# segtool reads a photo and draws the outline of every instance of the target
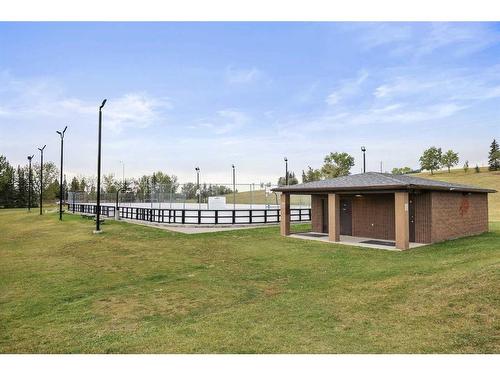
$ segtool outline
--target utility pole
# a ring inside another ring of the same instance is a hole
[[[98,168],[97,175],[97,187],[96,222],[96,228],[95,233],[100,233],[100,193],[101,188],[100,184],[101,166],[101,144],[102,122],[102,109],[106,103],[107,99],[104,99],[99,109],[99,115],[98,138],[98,161],[97,170]]]
[[[366,148],[367,147],[363,146],[362,145],[361,150],[363,153],[363,173],[366,173],[366,160],[365,156]]]
[[[37,148],[39,149],[41,154],[40,173],[40,205],[39,203],[40,211],[40,215],[44,214],[43,213],[43,207],[42,209],[43,203],[43,152],[46,146],[45,144],[42,148]]]
[[[195,170],[197,174],[197,188],[196,192],[198,196],[198,208],[201,209],[201,202],[200,197],[201,199],[200,182],[199,183],[200,168],[198,167],[196,167]]]
[[[32,167],[31,169],[32,158],[35,156],[33,155],[27,157],[29,162],[29,166],[28,187],[28,210],[30,213],[31,209],[31,200],[32,182]]]
[[[60,135],[61,141],[61,145],[60,166],[60,191],[59,196],[60,194],[59,211],[59,220],[62,220],[62,213],[63,191],[63,146],[65,131],[67,130],[67,126],[66,126],[63,131],[55,131]]]
[[[232,164],[232,168],[233,186],[233,211],[235,208],[236,201],[235,203],[236,197],[235,180],[235,166],[236,165]]]

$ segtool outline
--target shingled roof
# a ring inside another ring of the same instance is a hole
[[[416,177],[408,175],[395,175],[386,173],[369,172],[365,173],[357,174],[300,184],[286,186],[282,186],[272,189],[274,191],[296,193],[319,192],[342,192],[372,190],[408,190],[412,189],[421,190],[431,190],[469,192],[476,192],[493,193],[497,191],[478,187]]]

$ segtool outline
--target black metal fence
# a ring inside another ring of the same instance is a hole
[[[199,209],[166,209],[131,207],[118,207],[120,218],[160,223],[181,224],[207,224],[211,225],[226,224],[255,224],[280,223],[280,209],[223,209],[219,210]],[[74,213],[91,214],[96,214],[98,207],[94,204],[68,203],[68,210]],[[311,208],[291,208],[291,221],[296,222],[311,221]],[[116,207],[112,206],[100,206],[100,215],[114,218]]]

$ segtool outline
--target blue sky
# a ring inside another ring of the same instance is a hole
[[[120,160],[124,160],[127,177],[162,170],[176,175],[184,182],[194,179],[194,167],[201,166],[202,180],[223,183],[231,180],[231,163],[237,166],[239,182],[275,182],[283,172],[283,156],[288,156],[290,169],[300,175],[302,169],[321,166],[324,155],[332,151],[346,151],[356,157],[355,174],[361,169],[361,145],[367,146],[367,170],[379,170],[381,160],[385,171],[400,166],[418,167],[418,159],[423,150],[432,145],[458,150],[461,158],[460,165],[467,159],[471,165],[486,163],[488,147],[493,137],[500,138],[500,24],[485,23],[0,23],[0,152],[15,164],[22,163],[43,144],[47,144],[46,159],[58,161],[59,145],[56,130],[67,126],[65,169],[68,176],[96,174],[97,109],[103,97],[108,99],[104,114],[103,151],[103,171],[121,176]]]

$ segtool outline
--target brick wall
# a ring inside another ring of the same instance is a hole
[[[394,194],[365,194],[361,197],[353,197],[352,204],[352,235],[354,236],[388,240],[395,240],[395,213]]]
[[[410,195],[410,201],[411,199],[414,206],[415,218],[415,242],[420,243],[431,243],[432,240],[431,235],[432,226],[431,201],[431,192],[419,192]]]
[[[432,242],[436,242],[470,235],[479,234],[488,231],[488,212],[487,193],[477,193],[465,194],[458,192],[432,192]]]

